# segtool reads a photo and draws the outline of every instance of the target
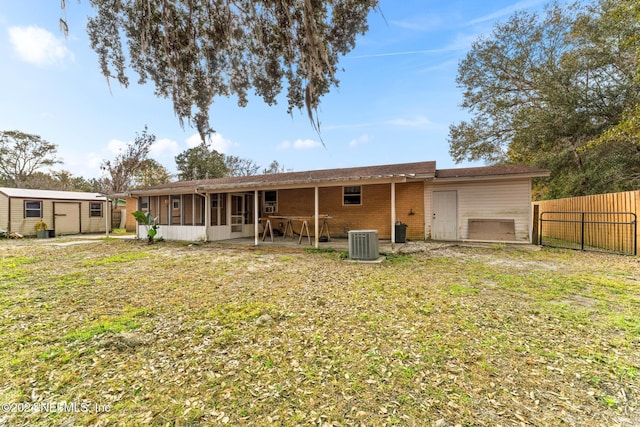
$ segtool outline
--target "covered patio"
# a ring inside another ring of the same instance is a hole
[[[321,247],[321,237],[332,241],[336,238],[346,238],[350,230],[372,229],[378,231],[381,239],[396,241],[395,226],[397,221],[409,222],[409,236],[416,239],[424,239],[424,180],[435,175],[435,162],[420,162],[407,164],[300,172],[171,183],[147,189],[132,191],[130,195],[138,198],[138,209],[150,213],[160,226],[158,235],[168,240],[207,241],[220,241],[251,238],[256,246],[287,237],[297,244],[307,244],[317,248]],[[405,217],[399,218],[398,209],[406,210]],[[145,235],[144,227],[138,227],[138,235]]]

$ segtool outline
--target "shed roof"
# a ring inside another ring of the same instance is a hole
[[[0,187],[0,193],[4,194],[9,197],[16,198],[43,199],[68,200],[105,200],[106,196],[99,193],[62,191],[48,190],[30,189],[16,188]]]

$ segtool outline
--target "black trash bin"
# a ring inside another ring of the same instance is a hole
[[[406,236],[407,224],[402,223],[398,221],[395,225],[395,243],[405,243],[406,241]]]

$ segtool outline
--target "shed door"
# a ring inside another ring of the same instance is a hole
[[[444,240],[453,241],[457,240],[457,191],[434,191],[432,194],[433,209],[432,220],[432,240]]]
[[[67,234],[80,234],[80,203],[66,202],[53,202],[54,214],[54,226],[56,235]]]

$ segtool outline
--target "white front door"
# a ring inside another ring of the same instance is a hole
[[[457,191],[434,191],[432,194],[432,204],[433,208],[432,219],[432,240],[441,240],[454,241],[458,239],[457,232]]]

